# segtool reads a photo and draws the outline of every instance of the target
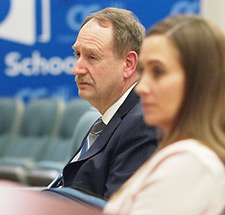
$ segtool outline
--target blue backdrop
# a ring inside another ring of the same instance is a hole
[[[24,102],[31,99],[45,97],[60,97],[67,101],[77,96],[77,89],[72,72],[72,68],[75,62],[73,55],[73,51],[71,48],[76,39],[81,24],[84,18],[91,13],[106,7],[116,7],[128,9],[133,11],[147,29],[153,24],[163,18],[171,14],[192,13],[199,13],[200,0],[103,0],[0,0],[0,96],[13,96],[23,98]]]

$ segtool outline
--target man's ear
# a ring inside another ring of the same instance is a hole
[[[130,77],[135,71],[137,66],[138,58],[138,56],[136,52],[134,51],[130,51],[126,54],[125,59],[125,63],[124,78],[126,79]]]

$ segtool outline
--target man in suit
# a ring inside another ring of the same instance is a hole
[[[64,168],[61,180],[57,180],[48,187],[52,188],[60,186],[67,187],[79,188],[96,194],[107,199],[116,191],[120,188],[123,183],[151,156],[155,150],[157,145],[156,134],[155,129],[146,125],[143,121],[143,116],[140,102],[138,97],[133,90],[139,79],[139,75],[137,69],[138,56],[141,43],[145,33],[145,29],[132,13],[126,10],[113,8],[106,8],[87,17],[82,25],[76,41],[73,47],[77,59],[72,73],[76,76],[76,81],[79,91],[79,96],[87,100],[92,105],[99,110],[104,125],[102,131],[94,142],[82,156],[81,152],[85,145],[88,134],[70,162]]]

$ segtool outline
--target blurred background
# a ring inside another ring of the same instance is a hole
[[[46,97],[61,98],[66,101],[78,96],[76,87],[72,73],[72,68],[75,62],[71,47],[75,41],[81,24],[86,16],[105,7],[114,7],[125,8],[133,11],[147,29],[156,22],[172,14],[188,14],[192,13],[207,16],[215,20],[221,25],[223,25],[223,17],[222,12],[225,7],[225,0],[140,0],[42,0],[0,0],[0,97],[10,96],[22,98],[25,102],[33,99]]]
[[[147,29],[154,23],[167,16],[173,14],[190,13],[201,14],[201,4],[200,0],[107,0],[10,0],[0,0],[0,97],[16,97],[21,98],[26,102],[38,98],[52,97],[55,98],[61,98],[65,101],[69,101],[72,98],[77,97],[77,88],[72,73],[72,69],[75,62],[73,55],[73,51],[71,48],[76,39],[81,24],[85,17],[91,13],[107,7],[116,7],[128,9],[133,11]]]

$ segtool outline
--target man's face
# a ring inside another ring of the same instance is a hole
[[[77,85],[79,89],[79,96],[87,100],[94,106],[103,114],[121,95],[120,95],[123,88],[123,81],[124,59],[117,58],[115,53],[113,52],[112,37],[113,32],[111,23],[108,22],[103,25],[99,25],[95,20],[91,20],[83,26],[78,35],[77,40],[73,46],[77,60],[73,70],[73,74],[76,75],[76,79]]]

